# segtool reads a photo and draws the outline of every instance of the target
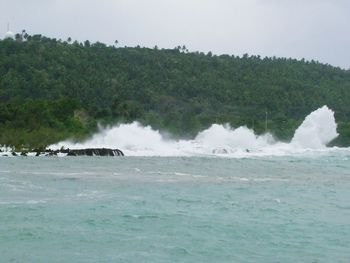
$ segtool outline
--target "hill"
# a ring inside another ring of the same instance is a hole
[[[314,61],[309,61],[281,58],[264,58],[246,55],[242,57],[225,55],[217,56],[210,53],[188,52],[184,46],[172,49],[117,47],[86,41],[82,43],[75,42],[71,43],[38,35],[22,37],[18,34],[16,40],[7,39],[0,41],[0,145],[14,145],[18,147],[42,147],[69,137],[81,139],[95,131],[98,123],[110,124],[138,120],[155,128],[168,131],[177,136],[193,136],[199,131],[214,123],[229,123],[234,127],[244,125],[254,129],[257,134],[265,132],[265,119],[267,111],[268,123],[268,130],[281,140],[289,140],[297,127],[308,113],[326,104],[334,110],[340,135],[334,144],[350,146],[350,72]]]

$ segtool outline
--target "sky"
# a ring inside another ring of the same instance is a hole
[[[116,39],[120,46],[134,46],[138,45],[149,47],[172,48],[179,45],[185,45],[191,51],[212,52],[216,54],[242,55],[246,53],[252,55],[284,57],[290,57],[300,59],[315,60],[348,69],[350,65],[350,0],[344,0],[94,0],[0,0],[0,38],[5,34],[9,22],[11,31],[20,33],[24,28],[30,35],[40,34],[65,40],[70,37],[74,40],[83,41],[88,39],[93,42],[99,41],[108,44],[113,44]]]

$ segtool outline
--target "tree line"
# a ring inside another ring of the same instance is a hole
[[[30,36],[25,31],[14,40],[8,39],[0,40],[0,145],[10,145],[18,147],[43,147],[66,138],[81,139],[96,131],[97,123],[112,124],[137,120],[154,128],[168,131],[176,137],[192,137],[199,131],[208,127],[213,123],[230,123],[232,127],[245,125],[259,134],[266,132],[265,121],[267,111],[268,118],[268,131],[281,140],[290,140],[296,128],[310,112],[326,104],[334,110],[340,136],[332,143],[338,145],[350,145],[350,72],[333,66],[317,62],[284,58],[252,56],[214,55],[212,53],[192,52],[181,46],[171,49],[108,46],[102,43],[64,41],[39,35]]]

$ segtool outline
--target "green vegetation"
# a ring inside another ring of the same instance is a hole
[[[191,136],[214,123],[229,123],[234,127],[245,125],[255,130],[259,134],[265,132],[265,112],[268,111],[268,130],[281,140],[289,140],[297,127],[307,114],[325,104],[335,111],[341,135],[333,144],[350,145],[350,72],[313,61],[278,58],[263,58],[245,55],[241,57],[225,55],[218,56],[196,52],[188,53],[185,47],[170,49],[131,47],[118,48],[100,43],[76,42],[70,43],[37,35],[30,36],[25,33],[24,37],[17,35],[16,40],[0,40],[0,144],[13,145],[17,147],[42,147],[68,137],[80,139],[95,131],[98,122],[109,124],[138,120],[157,129],[166,130],[177,136]]]

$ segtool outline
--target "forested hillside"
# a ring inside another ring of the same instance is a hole
[[[168,131],[177,136],[193,136],[200,130],[214,123],[229,123],[234,127],[245,125],[259,133],[265,132],[265,113],[268,118],[268,130],[278,138],[284,140],[290,139],[299,124],[312,111],[325,104],[335,111],[338,128],[341,136],[333,143],[343,145],[350,145],[350,72],[313,61],[309,62],[282,58],[265,58],[245,55],[241,57],[225,55],[218,56],[196,52],[189,53],[186,48],[158,49],[107,46],[101,43],[79,42],[68,42],[44,37],[39,35],[22,37],[17,34],[17,40],[8,39],[0,41],[0,144],[7,144],[19,147],[42,147],[68,137],[83,138],[95,130],[98,122],[109,124],[138,120],[155,128]]]

